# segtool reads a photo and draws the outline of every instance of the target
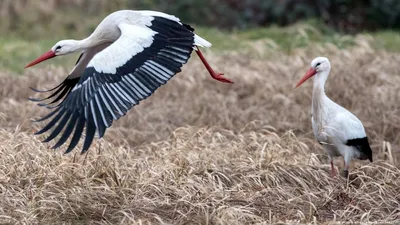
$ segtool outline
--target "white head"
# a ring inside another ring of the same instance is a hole
[[[328,59],[329,58],[323,57],[316,57],[311,63],[311,68],[314,68],[316,71],[318,73],[326,71],[330,71],[331,65],[330,67],[330,63]]]
[[[75,52],[81,50],[80,43],[79,41],[73,40],[63,40],[61,41],[60,41],[55,45],[47,52],[32,62],[28,64],[25,68],[32,66],[41,62],[52,58],[57,56],[64,55]]]
[[[75,52],[75,51],[79,50],[79,46],[78,41],[74,40],[64,40],[57,42],[51,49],[55,54],[56,56],[63,55]]]
[[[329,74],[331,67],[329,60],[325,57],[317,57],[311,62],[311,66],[309,69],[300,81],[297,83],[296,88],[299,86],[314,75],[319,76],[326,76]]]

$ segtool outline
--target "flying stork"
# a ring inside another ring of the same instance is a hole
[[[42,91],[32,88],[36,92],[52,92],[49,96],[43,99],[30,99],[37,102],[49,99],[50,103],[39,103],[39,105],[52,109],[51,113],[36,121],[43,121],[52,118],[44,128],[34,134],[42,134],[54,128],[44,142],[49,142],[59,135],[61,136],[52,148],[57,148],[62,146],[72,134],[70,143],[65,153],[72,151],[79,141],[85,127],[86,133],[82,149],[83,154],[89,149],[97,130],[99,138],[103,137],[107,128],[111,126],[113,122],[126,114],[128,110],[151,95],[159,87],[164,84],[176,74],[180,72],[182,67],[189,59],[193,50],[196,52],[210,74],[216,80],[227,83],[233,83],[229,79],[225,78],[222,73],[216,73],[208,63],[198,47],[211,47],[211,43],[195,34],[193,28],[181,22],[177,17],[160,12],[152,11],[143,11],[121,10],[108,15],[97,27],[90,36],[82,40],[61,40],[47,52],[26,66],[27,68],[51,58],[76,52],[81,52],[80,56],[74,68],[62,83],[48,91]]]
[[[314,136],[328,154],[330,159],[332,176],[337,175],[333,165],[333,157],[342,156],[344,157],[344,175],[347,179],[350,161],[355,158],[357,159],[373,161],[371,149],[362,122],[353,114],[327,97],[325,93],[325,83],[329,75],[331,67],[329,60],[324,57],[316,57],[311,63],[311,67],[300,81],[297,83],[296,88],[310,78],[314,76],[312,98],[312,105],[311,109],[312,115],[311,119]]]

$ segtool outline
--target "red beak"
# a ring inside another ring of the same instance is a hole
[[[41,62],[52,58],[56,56],[55,54],[56,53],[51,50],[45,53],[41,56],[32,62],[30,63],[26,66],[24,67],[27,68],[37,64]]]
[[[311,77],[315,75],[317,72],[314,68],[310,68],[300,81],[298,82],[295,88],[297,88],[299,86]]]

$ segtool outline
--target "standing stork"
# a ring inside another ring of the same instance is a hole
[[[311,67],[300,81],[297,83],[296,88],[314,75],[314,80],[312,96],[312,117],[311,119],[314,136],[328,154],[330,159],[332,176],[335,176],[336,174],[333,164],[333,157],[342,156],[344,157],[344,176],[348,178],[348,168],[351,160],[355,158],[363,160],[369,159],[372,163],[372,152],[362,123],[357,117],[347,110],[330,99],[326,96],[324,86],[330,72],[331,66],[329,60],[324,57],[317,57],[311,62]]]
[[[62,132],[61,136],[53,148],[57,148],[64,144],[72,134],[71,141],[65,153],[71,152],[77,144],[86,126],[86,134],[81,153],[87,152],[97,131],[99,138],[103,137],[107,128],[111,126],[113,121],[125,115],[127,111],[144,99],[148,97],[159,87],[164,84],[176,74],[181,71],[181,67],[188,61],[194,49],[212,77],[217,80],[227,83],[233,83],[228,79],[223,77],[223,74],[217,73],[211,68],[198,47],[212,47],[209,42],[195,34],[193,29],[188,25],[181,23],[177,17],[160,12],[150,11],[142,11],[122,10],[112,13],[101,22],[90,36],[82,40],[61,40],[47,52],[29,64],[25,68],[29,67],[51,58],[76,52],[81,52],[80,56],[74,68],[63,82],[57,86],[47,91],[33,90],[37,92],[54,92],[45,99],[30,99],[37,102],[50,99],[49,103],[38,104],[54,110],[50,113],[37,121],[42,121],[52,118],[45,127],[34,134],[42,134],[54,127],[53,131],[43,142],[49,142]]]

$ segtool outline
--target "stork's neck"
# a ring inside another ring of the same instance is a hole
[[[82,46],[86,49],[95,47],[101,45],[105,43],[108,43],[116,41],[120,36],[121,32],[118,27],[115,23],[107,24],[103,24],[103,26],[101,22],[98,26],[89,37],[79,41],[81,46]]]
[[[88,49],[93,48],[102,44],[116,41],[119,37],[120,37],[121,33],[116,23],[113,22],[105,24],[103,22],[98,25],[98,26],[93,32],[91,35],[84,39],[77,41],[77,46],[80,50],[84,51]]]
[[[108,41],[107,40],[102,38],[100,38],[97,36],[92,34],[88,37],[84,39],[80,40],[71,40],[75,42],[74,43],[75,48],[74,51],[84,51],[91,48],[95,47],[104,43]]]
[[[314,77],[313,90],[313,94],[324,95],[325,95],[325,84],[329,74],[329,71],[324,71],[317,73]]]
[[[78,40],[77,43],[78,50],[83,51],[89,49],[98,45],[102,43],[99,41],[92,37],[94,36],[90,36],[86,38],[81,40]]]
[[[318,121],[322,121],[322,118],[325,111],[326,103],[325,99],[327,98],[325,92],[325,83],[329,74],[329,71],[318,72],[314,77],[313,91],[312,100],[312,111],[313,115],[317,122]]]

